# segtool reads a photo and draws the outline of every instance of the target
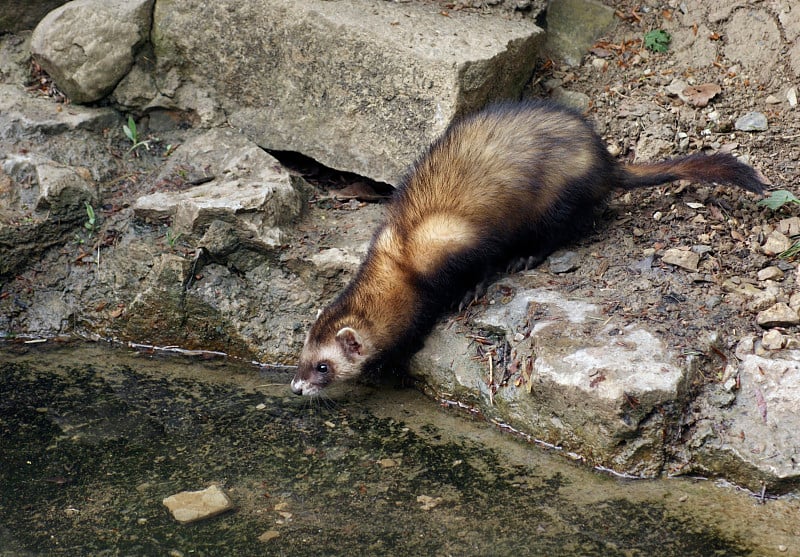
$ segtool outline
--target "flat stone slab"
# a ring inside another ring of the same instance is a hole
[[[153,41],[159,65],[158,75],[180,77],[172,99],[181,99],[181,89],[190,86],[206,91],[221,104],[229,121],[264,148],[302,152],[333,168],[350,171],[395,184],[406,168],[448,124],[454,115],[480,107],[489,99],[518,96],[531,75],[544,32],[528,19],[515,21],[452,10],[446,17],[438,3],[300,0],[223,0],[213,5],[214,33],[186,33],[209,16],[207,5],[170,0],[155,3]]]
[[[234,508],[233,503],[224,491],[219,486],[213,485],[203,490],[179,492],[164,499],[163,503],[170,511],[175,519],[182,524],[188,524],[213,517]]]
[[[176,191],[161,191],[139,198],[134,205],[134,212],[138,218],[148,221],[170,220],[174,233],[202,235],[214,221],[223,221],[235,226],[240,234],[253,244],[268,247],[279,245],[282,240],[281,226],[291,223],[299,216],[302,206],[301,195],[293,185],[300,179],[291,176],[277,160],[239,133],[229,129],[215,128],[181,145],[172,156],[170,162],[160,174],[156,183],[181,185]],[[192,187],[192,182],[199,184]]]
[[[98,132],[120,125],[120,116],[112,108],[90,108],[74,105],[66,107],[47,98],[39,98],[29,95],[16,85],[0,84],[0,139],[10,139],[22,137],[31,138],[40,134],[53,135],[74,130],[89,130]]]

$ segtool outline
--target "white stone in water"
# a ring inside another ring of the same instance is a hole
[[[175,519],[182,524],[187,524],[215,516],[234,508],[233,503],[224,491],[219,486],[213,485],[201,491],[185,491],[170,496],[164,499],[163,503],[170,511]]]

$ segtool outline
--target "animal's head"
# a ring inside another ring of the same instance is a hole
[[[335,333],[320,334],[319,319],[307,337],[299,359],[298,370],[291,383],[292,392],[299,395],[316,395],[332,383],[356,377],[360,374],[371,352],[371,345],[364,336],[355,329],[347,326],[339,328]]]

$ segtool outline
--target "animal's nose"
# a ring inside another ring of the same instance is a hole
[[[296,395],[303,395],[303,388],[302,381],[301,381],[296,378],[294,378],[291,382],[291,391]]]

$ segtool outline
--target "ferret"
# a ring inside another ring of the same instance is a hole
[[[420,347],[440,315],[456,305],[474,286],[512,262],[538,263],[560,246],[576,238],[592,227],[595,213],[615,188],[626,190],[681,180],[730,184],[761,195],[765,184],[756,171],[729,154],[695,154],[655,163],[625,164],[615,160],[587,120],[573,110],[543,101],[497,103],[454,122],[409,169],[388,206],[385,221],[376,229],[365,259],[353,280],[318,317],[307,335],[290,389],[297,395],[316,395],[331,383],[354,378],[388,364],[403,366]]]

